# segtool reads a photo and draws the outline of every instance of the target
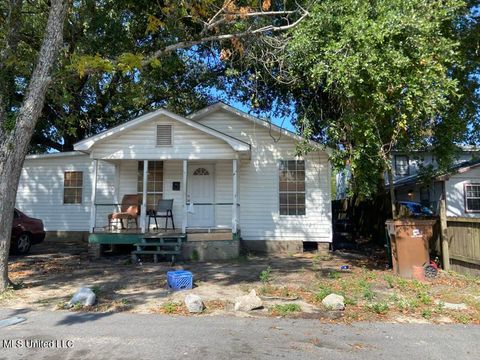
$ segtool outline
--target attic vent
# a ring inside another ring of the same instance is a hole
[[[172,144],[172,125],[157,125],[156,142],[156,146],[171,146]]]

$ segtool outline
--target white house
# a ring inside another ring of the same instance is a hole
[[[274,250],[301,251],[304,242],[330,243],[332,238],[331,211],[330,167],[327,151],[314,142],[317,149],[303,157],[296,156],[297,135],[222,103],[217,103],[187,117],[183,117],[163,109],[152,112],[77,143],[72,152],[28,156],[25,161],[17,196],[17,207],[29,215],[43,219],[46,229],[50,233],[89,232],[89,242],[114,243],[107,219],[109,213],[116,212],[125,194],[139,194],[142,200],[139,219],[140,235],[149,231],[147,211],[154,208],[159,199],[173,199],[173,219],[178,231],[187,235],[199,232],[231,234],[223,240],[234,241],[241,239],[248,248],[260,250]],[[130,239],[126,237],[119,243],[129,243]]]
[[[467,217],[480,218],[480,160],[478,156],[478,150],[473,148],[465,148],[458,155],[453,166],[448,173],[434,176],[427,182],[422,179],[419,172],[420,167],[431,164],[433,168],[437,167],[434,157],[428,153],[420,153],[413,156],[399,153],[395,154],[392,159],[392,167],[395,173],[395,178],[394,182],[397,201],[412,201],[421,203],[437,212],[440,199],[444,198],[446,202],[447,217]]]

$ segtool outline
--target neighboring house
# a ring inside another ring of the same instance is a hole
[[[392,166],[395,175],[394,182],[397,201],[414,201],[422,204],[437,212],[440,199],[446,199],[447,216],[456,217],[480,217],[480,162],[478,150],[471,148],[464,148],[462,152],[458,155],[455,162],[446,174],[435,175],[426,183],[421,177],[419,171],[421,167],[431,165],[435,170],[436,162],[432,155],[428,153],[418,153],[411,155],[396,153],[392,156]]]
[[[186,234],[202,231],[209,233],[220,231],[231,234],[226,240],[244,240],[247,247],[254,249],[281,249],[291,251],[301,251],[305,242],[331,243],[331,171],[327,152],[317,144],[319,150],[302,157],[296,157],[297,135],[222,103],[217,103],[187,117],[183,117],[163,109],[152,112],[77,143],[72,152],[28,156],[25,161],[17,196],[17,207],[29,215],[43,219],[47,232],[89,232],[91,240],[109,243],[113,242],[102,235],[110,235],[106,216],[117,209],[111,204],[118,204],[125,194],[139,194],[143,200],[139,220],[142,233],[148,232],[147,210],[154,208],[159,199],[173,199],[173,219],[178,230]],[[124,237],[122,243],[138,241]]]

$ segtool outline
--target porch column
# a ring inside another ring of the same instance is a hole
[[[148,160],[144,160],[143,167],[143,185],[142,202],[140,220],[142,233],[146,233],[148,229],[147,230],[146,214],[147,200],[148,170]]]
[[[182,179],[183,193],[183,205],[182,210],[183,214],[182,225],[182,233],[186,234],[187,222],[188,213],[187,210],[187,184],[188,164],[188,160],[183,160],[183,175]]]
[[[93,173],[92,186],[91,195],[91,199],[90,220],[90,232],[93,234],[96,223],[96,195],[97,181],[98,165],[98,161],[99,160],[95,159],[92,161]]]
[[[115,204],[119,204],[120,202],[119,196],[120,192],[120,165],[117,163],[115,163],[115,171],[114,198],[114,202]]]
[[[232,207],[232,233],[235,234],[237,233],[238,221],[238,206],[237,208],[238,200],[238,193],[237,164],[237,159],[233,159],[232,166],[232,186],[233,190]]]

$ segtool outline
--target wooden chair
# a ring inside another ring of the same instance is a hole
[[[148,229],[150,228],[150,224],[151,218],[154,218],[157,231],[158,227],[157,218],[165,218],[165,232],[168,227],[168,220],[170,217],[172,224],[172,228],[175,229],[172,210],[173,204],[174,199],[161,199],[158,203],[155,210],[150,210],[149,213]]]
[[[140,213],[140,195],[136,194],[123,195],[120,211],[121,212],[115,212],[108,215],[108,220],[109,228],[111,229],[114,220],[120,220],[121,225],[123,229],[128,228],[130,222],[134,221],[137,229],[138,229],[138,217]],[[126,220],[126,228],[123,221],[123,220]]]

